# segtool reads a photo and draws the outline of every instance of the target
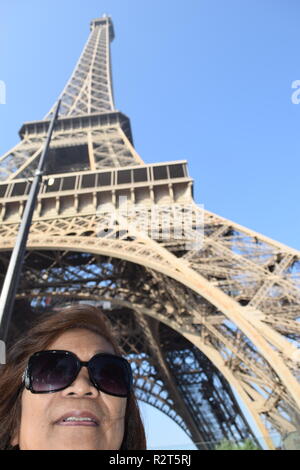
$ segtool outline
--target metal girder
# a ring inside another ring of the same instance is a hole
[[[262,396],[269,392],[277,395],[294,407],[297,396],[291,394],[290,383],[295,379],[290,371],[286,374],[287,368],[279,356],[280,361],[277,361],[275,368],[270,358],[270,348],[267,341],[263,341],[263,336],[258,337],[258,330],[252,328],[252,323],[246,319],[244,312],[237,321],[233,321],[232,309],[229,316],[226,310],[219,307],[215,299],[209,302],[226,316],[226,320],[217,327],[205,322],[205,314],[195,315],[197,303],[195,302],[192,309],[193,315],[192,324],[195,333],[191,336],[186,336],[203,350],[203,343],[199,344],[199,338],[206,340],[213,335],[215,339],[210,341],[215,349],[213,356],[209,356],[214,362],[221,359],[232,375],[239,369],[251,370],[251,375],[255,374],[263,380],[265,385],[259,392]],[[117,241],[109,239],[85,237],[80,238],[70,237],[54,237],[52,245],[49,234],[44,240],[35,240],[33,236],[29,243],[34,249],[47,249],[54,247],[67,250],[72,246],[84,250],[84,239],[90,252],[97,252],[108,255],[110,251],[112,257],[119,257],[139,264],[143,259],[143,265],[155,272],[160,272],[168,277],[172,277],[184,285],[190,287],[186,280],[186,274],[189,274],[188,268],[184,264],[184,278],[178,274],[179,267],[176,261],[176,272],[170,271],[170,252],[164,261],[161,254],[164,249],[160,246],[157,254],[156,265],[153,260],[154,252],[153,247],[146,246],[136,239],[130,242],[122,240]],[[251,396],[248,387],[247,392],[253,403],[255,399],[257,384],[251,384],[253,391]],[[165,321],[174,328],[179,319],[173,321],[170,314]],[[265,413],[265,409],[258,404],[255,411],[252,405],[252,410],[254,414],[258,412]],[[228,298],[230,302],[241,312],[243,307],[236,307],[235,302]],[[197,325],[206,326],[199,333],[197,330]],[[197,273],[193,272],[193,284],[197,279]],[[232,322],[231,330],[226,324],[228,319]],[[167,278],[163,279],[163,286],[168,286]],[[215,353],[218,348],[220,359],[215,358]],[[198,291],[200,295],[208,300],[207,296]],[[293,353],[293,345],[287,343]],[[159,265],[163,261],[168,262],[168,270],[164,262]],[[235,346],[237,337],[239,346]],[[172,295],[177,291],[174,287]],[[162,319],[161,313],[157,318]],[[234,363],[234,370],[230,369]],[[238,359],[235,363],[232,358]],[[223,364],[222,371],[225,374]],[[285,383],[283,377],[288,380]],[[281,354],[286,353],[286,349]],[[184,333],[183,329],[179,330]]]

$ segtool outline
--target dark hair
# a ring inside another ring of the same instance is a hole
[[[46,349],[58,337],[67,330],[74,328],[81,328],[89,330],[103,336],[113,347],[116,354],[123,355],[112,333],[108,320],[99,308],[89,305],[75,304],[68,307],[60,308],[55,308],[55,311],[43,315],[30,330],[11,347],[7,354],[7,363],[0,366],[0,450],[19,448],[18,446],[12,447],[11,440],[20,423],[21,415],[21,406],[22,376],[29,358],[35,351]],[[146,437],[137,401],[133,391],[131,391],[127,401],[125,417],[125,424],[124,435],[120,450],[146,450]]]

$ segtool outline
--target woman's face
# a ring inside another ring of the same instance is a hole
[[[54,393],[44,394],[33,394],[28,389],[23,390],[21,405],[21,420],[18,432],[12,441],[12,445],[19,445],[21,450],[49,450],[53,449],[64,450],[116,450],[120,449],[124,433],[124,421],[126,406],[126,398],[112,396],[97,390],[89,380],[87,367],[82,367],[76,379],[68,388]],[[71,351],[76,354],[81,361],[88,361],[97,353],[102,352],[115,354],[112,345],[99,335],[88,330],[82,329],[73,329],[65,332],[46,349],[59,349]],[[66,414],[72,416],[80,413],[80,417],[90,413],[96,418],[98,424],[91,422],[60,421],[61,417]]]

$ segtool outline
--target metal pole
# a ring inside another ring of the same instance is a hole
[[[0,299],[0,339],[5,342],[7,338],[9,326],[20,276],[25,252],[28,235],[30,227],[42,176],[43,176],[43,170],[54,126],[59,110],[61,100],[59,100],[50,123],[44,148],[40,158],[38,167],[35,173],[21,222],[12,254],[10,260],[3,286]]]

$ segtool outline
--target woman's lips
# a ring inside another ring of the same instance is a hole
[[[74,410],[63,414],[58,420],[56,420],[54,424],[65,426],[99,426],[99,422],[95,415],[90,412],[86,411],[82,411]]]
[[[61,426],[91,426],[93,427],[98,426],[95,422],[91,421],[85,421],[81,420],[83,421],[61,421],[55,424],[57,424]]]

